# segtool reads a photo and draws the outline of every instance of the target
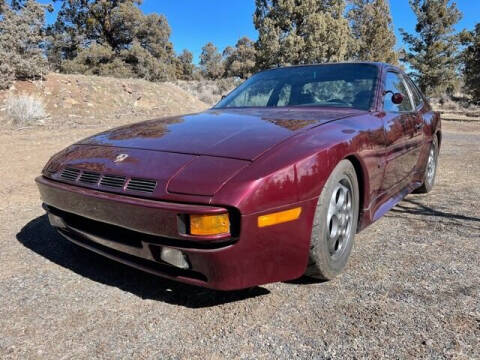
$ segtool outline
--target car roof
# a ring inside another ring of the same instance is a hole
[[[261,71],[260,72],[272,71],[280,69],[292,68],[305,67],[309,67],[329,65],[339,65],[343,64],[362,65],[371,65],[375,66],[379,68],[385,68],[385,67],[397,69],[398,71],[402,71],[399,67],[388,63],[380,62],[358,61],[349,61],[347,62],[337,62],[319,63],[292,65],[273,67],[272,68]]]

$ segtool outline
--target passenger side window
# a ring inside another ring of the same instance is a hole
[[[406,86],[405,82],[399,74],[392,72],[388,72],[386,78],[385,87],[384,91],[390,91],[394,93],[400,93],[404,95],[404,101],[400,104],[394,104],[392,101],[392,93],[387,93],[384,97],[384,111],[393,112],[409,112],[413,111],[412,102],[411,104],[409,93]]]
[[[407,78],[407,85],[408,85],[412,95],[412,99],[414,103],[415,109],[416,109],[424,102],[422,96],[419,91],[417,87],[413,84],[413,81]]]

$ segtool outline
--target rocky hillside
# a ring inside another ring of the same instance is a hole
[[[22,126],[41,125],[49,127],[76,127],[121,124],[151,118],[176,114],[197,112],[205,109],[209,106],[172,83],[156,83],[135,79],[120,79],[103,77],[76,75],[67,75],[52,73],[43,81],[18,81],[7,91],[0,91],[0,126]],[[24,111],[34,112],[37,121],[30,121],[16,120],[13,111],[23,104],[25,98],[29,103]]]

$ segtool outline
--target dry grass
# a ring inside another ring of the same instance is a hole
[[[20,126],[22,127],[36,125],[43,125],[48,115],[45,109],[45,106],[42,100],[34,96],[22,94],[17,96],[11,94],[6,100],[6,112],[9,123],[15,126]]]
[[[470,103],[463,95],[459,94],[458,96],[452,97],[432,98],[430,102],[434,109],[442,114],[442,119],[446,121],[480,121],[480,106],[477,106]]]

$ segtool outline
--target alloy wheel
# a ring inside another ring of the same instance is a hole
[[[429,156],[427,164],[427,168],[426,181],[430,184],[432,184],[435,175],[436,167],[436,162],[435,151],[433,147],[430,150]]]
[[[334,259],[340,257],[344,251],[348,242],[351,237],[353,216],[352,195],[352,189],[353,187],[348,177],[343,177],[337,184],[333,190],[329,204],[327,215],[327,243],[331,258]]]

